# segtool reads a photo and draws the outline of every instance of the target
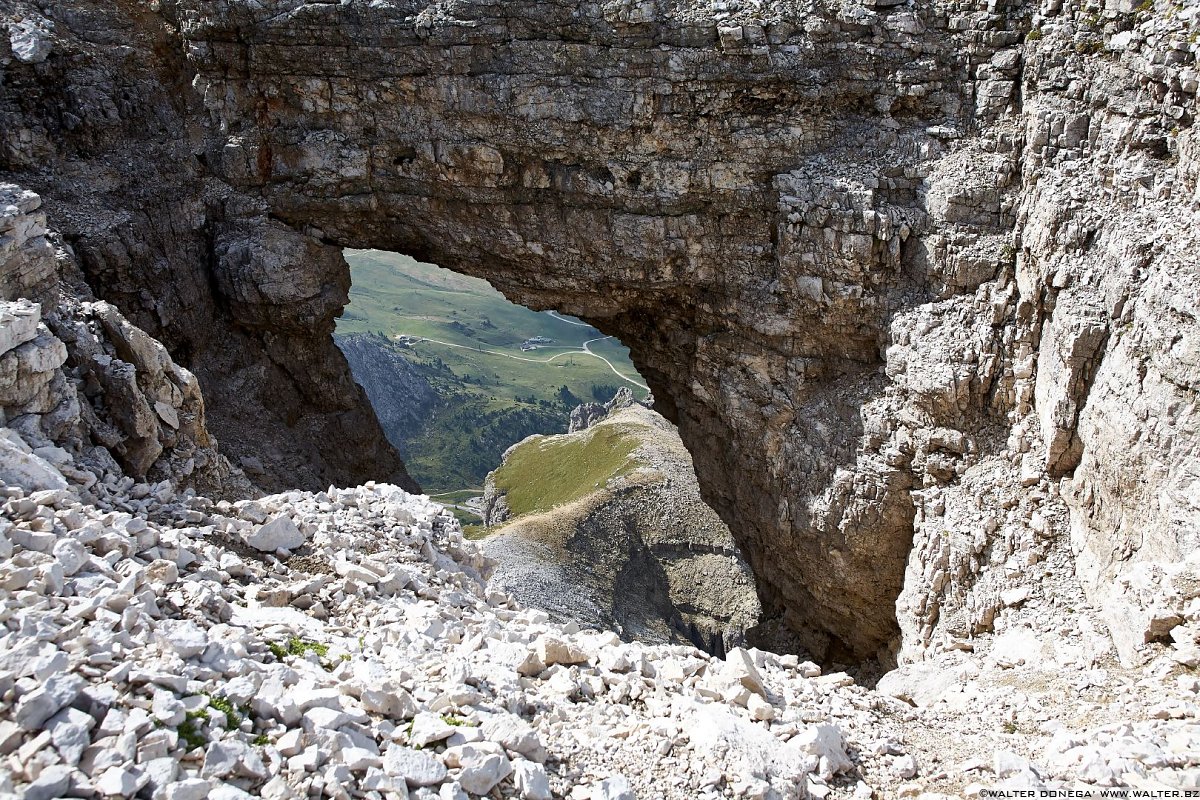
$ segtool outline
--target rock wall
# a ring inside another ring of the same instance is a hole
[[[415,490],[331,339],[334,318],[346,302],[350,276],[339,249],[264,217],[262,204],[214,179],[205,162],[206,137],[177,29],[153,6],[138,2],[78,3],[41,7],[34,3],[9,2],[0,7],[0,20],[11,35],[0,36],[0,171],[43,197],[50,226],[71,248],[86,281],[102,299],[112,302],[136,325],[165,344],[174,357],[197,376],[210,410],[209,424],[229,455],[264,489],[319,488],[379,477]]]
[[[220,454],[207,428],[204,403],[196,376],[174,362],[164,346],[127,320],[112,304],[94,299],[83,282],[72,250],[51,239],[38,195],[10,184],[0,184],[0,424],[0,480],[9,485],[44,490],[64,489],[73,484],[83,497],[94,501],[112,492],[126,492],[137,481],[149,492],[151,482],[174,489],[187,487],[215,495],[246,495],[254,489]]]
[[[399,469],[327,335],[344,296],[346,268],[334,246],[390,248],[488,279],[518,303],[573,313],[622,338],[693,454],[706,499],[729,521],[756,574],[764,607],[820,657],[920,656],[986,629],[1010,588],[1036,578],[1049,541],[1069,535],[1094,598],[1107,597],[1132,562],[1178,559],[1200,528],[1196,415],[1200,370],[1196,275],[1195,11],[1163,2],[931,4],[788,3],[688,5],[649,1],[567,4],[173,1],[150,7],[122,0],[55,10],[50,21],[23,5],[5,12],[14,32],[3,79],[3,167],[43,194],[94,286],[197,372],[212,408],[212,427],[233,454],[262,459],[262,480],[309,483]],[[1110,605],[1136,657],[1138,602],[1130,591]]]
[[[814,652],[866,657],[892,643],[898,633],[894,611],[914,526],[912,451],[895,445],[896,415],[869,410],[890,400],[882,356],[889,319],[905,308],[976,287],[1001,270],[1000,235],[1013,226],[1012,204],[1000,209],[1004,152],[963,155],[961,162],[984,165],[962,193],[958,171],[947,167],[939,182],[921,180],[946,155],[945,136],[974,128],[976,113],[961,91],[980,65],[1013,93],[1024,14],[947,14],[943,9],[874,11],[772,6],[732,17],[705,9],[538,6],[525,12],[484,3],[442,7],[226,4],[178,9],[214,137],[207,160],[233,186],[261,197],[275,217],[347,245],[396,249],[487,278],[519,303],[579,314],[625,341],[695,456],[707,498],[735,528],[760,581],[765,606],[799,631]],[[968,266],[949,242],[935,253],[918,234],[932,230],[973,243],[978,251]],[[983,376],[962,411],[979,413],[993,376]],[[1006,97],[980,102],[990,118],[1006,110]],[[944,34],[951,25],[968,29],[957,42]]]

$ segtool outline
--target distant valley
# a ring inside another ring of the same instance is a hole
[[[369,396],[387,436],[403,456],[409,470],[427,492],[456,503],[464,522],[478,521],[464,503],[481,493],[486,473],[498,466],[505,449],[530,435],[565,432],[571,409],[582,402],[605,402],[623,385],[641,400],[648,392],[622,344],[575,318],[531,310],[511,303],[487,283],[397,254],[378,251],[346,251],[352,274],[351,302],[339,320],[335,338],[350,363],[353,374]]]

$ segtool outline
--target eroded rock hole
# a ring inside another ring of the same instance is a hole
[[[393,166],[405,166],[412,163],[417,158],[417,152],[415,148],[411,147],[403,147],[396,151],[393,157]]]
[[[497,564],[493,584],[559,620],[612,629],[629,639],[691,643],[718,654],[742,642],[760,614],[752,575],[723,522],[701,499],[691,459],[672,424],[650,409],[649,389],[620,341],[573,317],[515,306],[485,281],[384,251],[345,251],[352,278],[349,303],[338,323],[335,339],[371,401],[385,433],[425,491],[455,512],[469,537],[480,539]]]

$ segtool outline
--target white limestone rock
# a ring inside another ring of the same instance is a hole
[[[539,637],[535,644],[534,651],[539,661],[547,667],[557,664],[564,664],[568,665],[588,662],[588,655],[583,649],[562,638],[548,634]]]
[[[50,36],[51,22],[39,16],[30,18],[9,24],[9,41],[14,56],[23,63],[36,64],[45,61],[51,52],[54,45]]]
[[[293,550],[304,544],[306,538],[290,517],[286,515],[278,515],[269,522],[259,527],[245,537],[246,543],[252,547],[264,552],[273,552],[277,550]]]
[[[540,764],[519,760],[513,763],[513,783],[522,800],[552,800],[552,795],[549,779],[544,768]]]
[[[464,763],[462,770],[458,777],[458,781],[462,788],[470,793],[478,795],[486,795],[499,783],[512,772],[512,766],[508,758],[501,754],[485,754]]]
[[[425,747],[436,742],[445,740],[456,732],[455,727],[449,724],[438,714],[430,712],[420,712],[413,720],[409,736],[410,743],[416,746]]]
[[[61,472],[46,460],[36,455],[16,431],[8,428],[0,428],[0,481],[32,491],[67,488],[69,484]]]
[[[162,800],[206,800],[214,787],[209,780],[201,778],[189,778],[166,785],[161,791]]]
[[[766,697],[766,689],[761,675],[758,670],[750,653],[742,647],[733,648],[727,653],[724,673],[728,680],[739,685],[760,696]]]
[[[490,716],[484,720],[480,727],[482,735],[488,740],[497,742],[510,751],[519,753],[531,761],[540,762],[544,761],[547,755],[537,733],[530,724],[515,715],[502,713]]]
[[[592,794],[593,800],[638,800],[627,778],[618,775],[606,778],[592,787]]]
[[[188,620],[165,620],[155,628],[156,637],[184,659],[192,658],[203,653],[208,644],[208,635],[198,624]]]
[[[403,779],[409,786],[420,787],[434,786],[445,780],[447,773],[446,767],[436,758],[427,752],[417,750],[392,743],[384,755],[383,768],[386,774]]]
[[[35,780],[28,784],[24,789],[21,796],[25,800],[55,800],[65,796],[72,783],[72,771],[70,767],[65,765],[52,765],[41,771]]]
[[[61,709],[72,703],[87,684],[84,678],[71,674],[58,674],[51,677],[40,687],[20,697],[13,714],[14,721],[24,730],[29,731],[38,729]]]
[[[95,780],[94,785],[97,791],[103,796],[124,798],[131,797],[145,784],[146,779],[140,772],[113,765]]]
[[[34,339],[38,334],[38,327],[41,320],[41,310],[40,305],[24,299],[13,301],[0,301],[0,355],[7,353],[18,346]]]
[[[817,724],[808,726],[788,742],[788,747],[808,755],[817,757],[818,761],[817,770],[823,779],[830,780],[837,774],[853,768],[854,764],[846,754],[842,734],[836,726],[827,724]]]

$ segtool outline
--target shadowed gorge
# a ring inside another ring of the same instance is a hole
[[[1168,20],[1147,56],[1106,44],[1140,24],[1133,8],[1096,18],[1078,2],[1035,13],[1033,5],[772,3],[736,11],[661,2],[553,3],[163,2],[159,11],[125,1],[76,4],[57,20],[56,58],[5,66],[3,169],[44,196],[51,223],[78,257],[87,280],[198,375],[221,447],[268,489],[387,478],[412,487],[330,337],[349,284],[341,247],[395,250],[488,280],[515,303],[572,314],[620,338],[692,454],[704,497],[729,525],[755,575],[766,618],[763,640],[832,660],[917,658],[989,629],[1005,590],[1045,556],[1051,540],[1070,538],[1082,581],[1100,598],[1133,563],[1176,558],[1194,546],[1198,348],[1193,230],[1183,223],[1196,208],[1195,79],[1181,76],[1187,24]],[[1115,610],[1142,626],[1143,610],[1131,593]],[[1030,37],[1035,17],[1060,21],[1055,35]],[[1155,415],[1151,444],[1133,434]],[[1174,226],[1174,238],[1154,235],[1160,220]],[[1156,475],[1159,489],[1126,476]]]

